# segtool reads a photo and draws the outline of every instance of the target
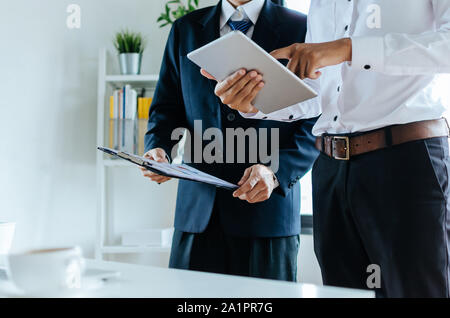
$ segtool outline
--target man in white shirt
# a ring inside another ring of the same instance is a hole
[[[450,0],[346,0],[312,0],[308,20],[307,44],[296,44],[271,52],[276,59],[289,59],[288,68],[303,79],[308,78],[317,82],[320,87],[322,114],[312,131],[317,137],[316,146],[322,152],[313,168],[314,224],[315,251],[322,270],[324,284],[358,288],[375,288],[379,297],[450,297],[450,251],[449,161],[448,126],[442,118],[444,108],[434,89],[438,73],[450,73]],[[295,120],[304,118],[300,105],[293,106],[281,113],[263,114],[251,103],[239,103],[230,92],[235,85],[241,85],[238,80],[217,83],[219,96],[227,96],[228,105],[248,118],[276,120]],[[238,194],[246,193],[252,187],[245,182]]]

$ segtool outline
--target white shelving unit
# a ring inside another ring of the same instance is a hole
[[[122,160],[116,160],[109,158],[98,150],[96,155],[97,169],[97,189],[98,193],[97,202],[97,230],[95,252],[96,259],[102,260],[105,254],[111,254],[143,253],[156,252],[166,252],[170,250],[170,247],[162,246],[131,246],[109,245],[108,238],[110,238],[112,230],[107,223],[108,215],[106,175],[107,169],[111,169],[125,167],[131,167],[132,164]],[[99,53],[98,84],[97,117],[97,145],[102,145],[106,144],[105,136],[106,110],[109,104],[109,90],[122,87],[128,83],[134,88],[144,88],[149,92],[154,91],[159,76],[154,74],[144,75],[108,75],[111,70],[113,63],[117,63],[117,60],[111,61],[113,55],[108,53],[106,49],[101,49]]]
[[[118,254],[139,253],[159,252],[166,252],[170,251],[170,247],[168,246],[104,246],[102,250],[103,255],[104,254]]]
[[[113,86],[111,87],[118,88],[125,86],[123,85],[129,84],[136,88],[147,88],[154,89],[156,84],[158,80],[158,75],[150,74],[152,75],[105,75],[105,82]]]

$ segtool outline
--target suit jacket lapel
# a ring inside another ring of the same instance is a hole
[[[277,31],[278,26],[281,22],[273,3],[269,0],[266,0],[254,29],[252,40],[268,51],[275,49],[279,39],[279,35]],[[222,2],[227,0],[222,0],[199,20],[202,30],[198,35],[200,47],[220,37],[220,19],[222,4]]]
[[[276,9],[270,0],[266,0],[256,24],[254,28],[252,39],[256,43],[268,52],[278,48],[277,46],[279,38],[279,35],[277,31],[278,26],[281,22],[278,16]]]
[[[220,0],[219,3],[214,7],[203,17],[199,21],[201,27],[201,31],[198,35],[199,43],[198,47],[201,47],[219,38],[220,36],[220,18],[222,6],[222,2]],[[212,80],[209,80],[210,85],[214,91],[215,86],[216,82]]]
[[[200,47],[219,38],[220,34],[220,30],[219,29],[220,25],[221,5],[221,0],[215,7],[214,7],[206,14],[199,21],[202,30],[200,34],[198,34],[199,41]]]

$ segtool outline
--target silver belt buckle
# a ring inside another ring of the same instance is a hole
[[[350,148],[349,137],[345,136],[333,136],[333,139],[336,140],[344,140],[345,142],[345,153],[346,153],[345,157],[343,157],[335,156],[333,152],[333,157],[338,160],[343,160],[347,161],[350,160]]]

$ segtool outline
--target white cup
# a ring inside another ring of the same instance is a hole
[[[57,248],[34,250],[18,254],[9,254],[8,259],[8,274],[13,283],[26,294],[42,294],[62,292],[81,288],[81,278],[84,268],[84,260],[82,257],[82,252],[80,247],[65,247],[63,248]]]
[[[6,256],[9,252],[11,247],[14,235],[15,229],[15,223],[11,222],[0,222],[0,267],[4,267],[6,264]]]

